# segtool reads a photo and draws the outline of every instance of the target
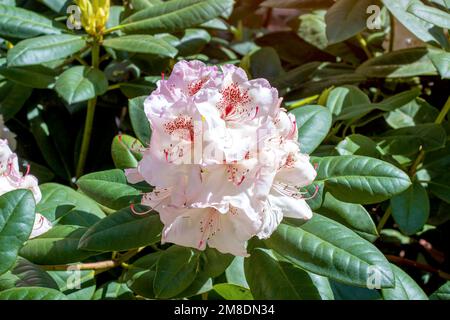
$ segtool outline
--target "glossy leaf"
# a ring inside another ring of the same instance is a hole
[[[314,183],[324,183],[326,190],[339,200],[354,203],[367,204],[379,202],[387,199],[406,190],[411,184],[409,177],[401,170],[386,162],[372,158],[359,156],[341,156],[337,157],[332,157],[316,158],[312,160],[318,162],[318,174]]]
[[[157,56],[174,58],[178,51],[168,43],[161,39],[156,38],[150,35],[130,35],[114,38],[105,39],[103,42],[103,46],[123,51],[143,53],[157,55]]]
[[[259,248],[252,251],[250,257],[245,260],[245,272],[247,280],[249,283],[251,292],[254,298],[260,300],[270,299],[277,300],[319,300],[323,299],[319,291],[314,282],[313,278],[309,273],[286,262],[277,260],[270,250],[262,249]],[[329,288],[329,293],[332,298],[331,288]],[[327,281],[324,277],[322,280]]]
[[[391,265],[393,271],[395,276],[395,288],[385,288],[381,290],[382,295],[385,300],[428,300],[427,296],[416,282],[406,273],[401,269],[395,265]]]
[[[42,235],[38,237],[28,241],[20,251],[21,256],[34,263],[44,265],[61,264],[65,264],[74,262],[78,262],[90,256],[95,255],[92,252],[78,249],[78,244],[82,235],[86,232],[86,228],[81,228],[76,226],[62,225],[57,225]]]
[[[110,215],[98,222],[85,232],[79,243],[79,248],[86,250],[101,251],[122,251],[145,246],[159,242],[162,228],[159,216],[154,214],[150,214],[139,216],[133,213],[130,208],[125,208]],[[134,210],[147,210],[138,206]]]
[[[58,285],[60,292],[67,296],[68,299],[73,300],[90,300],[94,293],[96,288],[95,271],[93,270],[79,270],[74,267],[73,269],[69,269],[64,271],[49,271],[50,276],[55,280]]]
[[[402,232],[407,235],[412,235],[421,230],[427,221],[430,213],[430,207],[428,195],[425,189],[420,183],[414,182],[407,190],[402,193],[395,196],[391,199],[392,215]]]
[[[20,288],[14,288],[10,289],[0,292],[0,300],[67,300],[66,296],[60,292],[54,289],[37,287],[24,287]]]
[[[75,66],[63,72],[57,80],[55,84],[55,89],[60,96],[68,103],[70,104],[83,101],[94,98],[105,93],[108,87],[108,82],[106,77],[102,71],[92,68],[84,66]]]
[[[198,25],[214,18],[215,18],[232,7],[234,1],[224,0],[176,0],[174,1],[161,3],[137,12],[126,19],[121,24],[121,30],[127,33],[152,33],[171,32]]]
[[[192,284],[196,277],[196,272],[199,261],[199,254],[192,249],[184,247],[173,246],[163,252],[156,265],[156,270],[154,284],[154,293],[157,298],[170,298],[180,293]]]
[[[375,225],[370,215],[362,205],[342,202],[333,197],[330,193],[326,193],[322,206],[316,211],[320,214],[336,221],[353,230],[359,235],[370,242],[374,242],[379,236]]]
[[[28,10],[21,8],[0,4],[0,36],[9,37],[22,39],[34,37],[43,34],[58,34],[62,32],[53,26],[51,20],[43,16]]]
[[[118,169],[111,170],[92,173],[81,177],[77,182],[77,184],[82,192],[99,203],[109,208],[118,210],[130,205],[131,201],[137,199],[140,194],[138,190],[128,185],[126,177],[123,171]]]
[[[267,246],[283,256],[294,264],[305,270],[351,285],[366,287],[371,268],[375,265],[381,273],[381,287],[394,287],[394,276],[391,270],[390,265],[382,253],[369,242],[361,238],[351,230],[332,220],[315,214],[312,219],[299,227],[281,224],[268,240],[264,240]]]
[[[137,167],[138,163],[142,156],[140,152],[143,148],[143,145],[136,139],[130,136],[126,135],[115,136],[112,143],[111,150],[112,157],[116,168],[120,169],[133,168]]]
[[[450,300],[450,281],[448,281],[440,287],[430,296],[430,300]]]
[[[350,38],[366,28],[367,18],[365,14],[367,7],[371,5],[373,1],[367,0],[340,0],[327,10],[327,13],[325,17],[326,23],[326,33],[330,44],[341,42]]]
[[[65,58],[77,52],[87,45],[85,40],[82,36],[78,36],[65,34],[59,35],[48,35],[24,40],[20,42],[10,50],[8,51],[7,58],[8,66],[19,66],[34,65]]]
[[[151,133],[150,125],[145,113],[143,106],[146,96],[140,96],[142,97],[137,97],[129,100],[129,105],[128,103],[129,110],[129,114],[132,126],[135,134],[138,139],[145,145],[149,145],[150,141]]]
[[[382,2],[387,8],[395,17],[404,26],[411,32],[421,40],[428,43],[435,44],[440,44],[446,47],[448,42],[442,30],[408,12],[408,8],[411,3],[411,0],[382,0]]]
[[[226,300],[253,300],[252,293],[248,290],[250,289],[245,288],[232,284],[225,283],[222,283],[214,285],[214,290],[221,296]]]
[[[0,275],[12,268],[16,261],[19,251],[31,233],[34,224],[35,216],[35,202],[32,194],[30,191],[21,189],[6,193],[0,196]]]
[[[330,112],[325,108],[321,106],[305,106],[303,107],[297,108],[291,111],[295,116],[299,132],[299,140],[301,152],[309,154],[315,150],[327,135],[331,127],[332,119]]]

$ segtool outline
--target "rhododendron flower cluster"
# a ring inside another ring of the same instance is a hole
[[[10,148],[8,140],[0,138],[0,196],[8,192],[18,189],[28,189],[32,192],[37,204],[41,199],[41,193],[38,184],[38,180],[33,176],[28,173],[23,174],[19,169],[18,157]],[[34,225],[30,238],[34,238],[50,229],[52,225],[45,217],[38,213],[36,214]],[[0,132],[7,133],[10,139],[15,137],[4,127],[3,121],[0,122]]]
[[[208,245],[222,252],[245,257],[247,241],[254,236],[264,239],[271,235],[284,217],[311,219],[312,213],[305,199],[313,195],[307,193],[305,187],[311,184],[316,176],[316,172],[307,155],[301,153],[298,144],[298,133],[295,118],[281,107],[281,101],[276,90],[264,79],[248,80],[245,71],[232,65],[208,66],[198,61],[180,61],[175,65],[169,79],[159,81],[157,88],[145,101],[145,112],[152,127],[152,135],[149,147],[143,151],[143,157],[137,168],[125,170],[130,184],[145,181],[154,187],[153,191],[143,195],[142,203],[159,213],[164,226],[162,241],[203,250]]]

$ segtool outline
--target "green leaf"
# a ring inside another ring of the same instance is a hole
[[[253,250],[249,258],[245,258],[245,273],[253,297],[258,300],[264,300],[268,299],[275,300],[317,300],[328,299],[322,296],[315,283],[316,278],[307,272],[287,262],[278,260],[270,250],[258,248]],[[331,289],[328,284],[328,292],[332,299]],[[321,281],[327,281],[325,277]]]
[[[49,68],[39,65],[34,66],[24,67],[9,67],[11,68],[1,67],[0,70],[0,74],[6,78],[20,85],[33,88],[44,89],[52,88],[55,81],[56,76],[56,72]]]
[[[96,289],[95,270],[79,270],[75,267],[72,269],[68,268],[68,270],[62,271],[49,271],[50,276],[55,280],[59,287],[59,291],[66,295],[68,299],[73,300],[90,300],[93,296]]]
[[[242,257],[236,256],[231,263],[225,271],[225,276],[228,284],[234,284],[240,286],[240,287],[249,288],[249,286],[246,280],[244,268],[244,258]]]
[[[372,289],[350,286],[345,284],[330,280],[330,284],[332,288],[334,296],[336,300],[381,300],[381,296],[376,289]]]
[[[432,179],[429,184],[429,190],[436,196],[442,200],[448,203],[450,203],[450,176],[449,172],[445,172],[445,173],[438,176]]]
[[[324,183],[326,190],[339,200],[346,202],[364,204],[368,204],[380,202],[390,198],[394,195],[402,192],[408,188],[411,184],[410,180],[406,173],[386,162],[372,158],[359,156],[340,156],[336,157],[313,158],[318,163],[318,174],[314,183],[318,184]]]
[[[383,3],[387,8],[395,17],[400,23],[421,40],[427,43],[434,44],[432,45],[440,44],[444,47],[447,47],[448,41],[442,29],[438,28],[431,24],[423,20],[408,12],[407,10],[412,0],[382,0]]]
[[[370,242],[374,242],[379,236],[375,225],[370,215],[362,205],[342,202],[333,197],[330,193],[326,193],[322,206],[316,211],[320,214],[336,221],[353,230],[359,235]]]
[[[148,93],[154,90],[156,86],[156,82],[160,78],[152,77],[145,77],[141,78],[131,81],[129,81],[120,85],[120,89],[125,96],[130,99],[140,97],[138,96],[148,95]]]
[[[192,28],[190,29],[186,29],[182,38],[178,42],[175,46],[178,50],[180,56],[187,56],[196,54],[202,51],[206,44],[211,41],[211,35],[206,31],[202,29],[196,29]]]
[[[428,219],[430,211],[430,205],[427,192],[423,186],[419,182],[414,182],[407,190],[402,193],[395,196],[391,199],[392,215],[395,221],[399,226],[400,230],[407,235],[413,235],[422,229]]]
[[[357,134],[353,134],[348,136],[337,145],[336,149],[340,155],[359,155],[371,157],[375,158],[379,158],[380,153],[377,149],[377,144],[371,139],[363,135]]]
[[[5,81],[0,83],[0,114],[2,114],[5,121],[11,119],[23,106],[30,96],[32,92],[32,88],[22,86],[14,83],[10,81]]]
[[[310,63],[303,64],[278,76],[277,78],[272,81],[272,85],[278,88],[279,90],[288,88],[289,87],[293,89],[297,88],[304,83],[307,82],[317,69],[321,66],[321,62],[308,62]]]
[[[356,105],[363,105],[370,104],[370,99],[362,90],[355,86],[348,85],[333,89],[329,94],[327,99],[326,106],[331,112],[335,116],[339,116],[345,107],[346,108]]]
[[[439,288],[430,296],[430,300],[450,300],[450,281],[447,281],[446,283]]]
[[[116,136],[113,140],[111,150],[112,157],[116,168],[120,169],[135,168],[137,167],[138,163],[142,156],[139,151],[143,149],[143,145],[139,141],[133,137],[126,135]]]
[[[173,1],[161,3],[140,11],[132,15],[123,21],[120,29],[127,33],[153,33],[172,32],[185,29],[202,23],[217,17],[228,10],[233,6],[233,1],[227,0],[173,0]]]
[[[290,112],[295,115],[299,133],[299,140],[301,152],[311,154],[320,144],[327,135],[331,127],[332,121],[332,117],[328,109],[320,106],[304,106],[290,111]]]
[[[37,287],[24,287],[20,288],[14,288],[10,289],[0,292],[0,300],[67,300],[66,296],[60,292],[54,289]]]
[[[95,300],[133,300],[134,296],[133,292],[129,289],[125,283],[114,281],[110,281],[105,284],[95,291],[95,293],[92,299]]]
[[[153,285],[156,271],[156,264],[163,252],[159,250],[158,252],[152,253],[142,257],[137,260],[132,264],[130,264],[128,268],[123,277],[124,281],[126,281],[128,287],[136,294],[151,299],[155,299],[155,294],[153,289]]]
[[[129,100],[129,105],[128,103],[129,110],[129,114],[132,126],[135,134],[140,141],[145,145],[149,145],[150,141],[151,133],[150,125],[146,115],[144,109],[143,105],[146,98],[146,96],[141,96]]]
[[[64,264],[81,261],[90,256],[94,255],[95,253],[78,249],[78,244],[80,239],[86,231],[86,228],[81,228],[76,226],[62,225],[56,225],[46,233],[36,238],[29,240],[20,251],[20,255],[32,262],[38,264],[45,265]]]
[[[180,293],[191,285],[195,279],[199,261],[199,253],[189,248],[176,246],[174,245],[162,253],[156,265],[156,272],[153,286],[155,295],[158,298],[170,298]]]
[[[178,54],[178,50],[165,41],[161,39],[156,38],[150,35],[130,35],[114,38],[105,39],[103,42],[103,46],[123,51],[142,53],[157,55],[157,56],[173,58]]]
[[[437,73],[436,69],[429,57],[429,50],[426,48],[408,48],[387,53],[368,60],[360,65],[356,70],[356,72],[372,78],[396,78],[411,77],[425,75],[436,75]]]
[[[196,277],[189,287],[178,294],[174,297],[173,296],[174,299],[187,298],[203,294],[213,289],[213,279],[208,277],[207,275],[201,272],[199,273],[198,273]]]
[[[82,194],[66,186],[54,183],[47,183],[39,186],[42,194],[42,200],[37,204],[36,210],[53,222],[61,218],[61,214],[65,214],[66,212],[61,212],[61,209],[69,207],[71,208],[70,215],[73,220],[76,216],[78,221],[85,221],[85,225],[91,225],[106,216],[103,212],[93,200]]]
[[[332,44],[347,40],[366,28],[367,20],[366,11],[368,6],[372,4],[372,0],[340,0],[327,10],[327,13],[325,17],[326,25],[326,34],[330,44]]]
[[[122,251],[145,246],[156,243],[160,240],[160,236],[162,228],[159,216],[154,214],[138,216],[132,212],[130,208],[125,208],[110,215],[98,222],[86,231],[86,232],[80,240],[79,245],[80,249],[96,251]],[[143,210],[137,206],[136,210]]]
[[[217,277],[224,273],[224,272],[231,263],[235,257],[230,254],[224,254],[213,248],[207,247],[200,255],[199,271],[212,278]]]
[[[444,129],[441,125],[433,123],[429,123],[425,124],[420,124],[413,126],[390,130],[380,136],[375,138],[378,142],[378,145],[382,148],[385,153],[396,155],[398,154],[403,155],[412,155],[416,153],[420,150],[429,151],[437,150],[445,146],[446,138],[446,133]]]
[[[250,63],[250,73],[254,79],[259,78],[264,78],[271,82],[272,80],[276,79],[280,75],[284,73],[281,63],[280,59],[276,51],[271,47],[264,47],[257,50],[249,55]]]
[[[395,287],[387,289],[388,288],[380,289],[384,300],[428,300],[427,296],[420,287],[408,274],[398,267],[392,264],[391,265],[392,269],[394,273],[395,279]]]
[[[70,104],[87,100],[103,94],[108,90],[108,82],[104,73],[100,70],[84,66],[75,66],[63,72],[57,80],[55,84],[55,89],[58,93],[66,102]]]
[[[431,61],[443,79],[450,79],[450,53],[440,49],[436,49],[432,48],[434,49],[429,49],[429,54],[428,56]]]
[[[28,10],[16,7],[0,4],[0,36],[16,38],[22,39],[34,37],[43,34],[58,34],[62,31],[52,26],[52,21],[38,14]]]
[[[339,120],[347,120],[351,119],[353,121],[360,118],[365,115],[374,110],[391,111],[401,107],[412,101],[417,98],[420,94],[420,90],[416,89],[411,90],[402,92],[386,99],[381,102],[377,103],[373,103],[353,105],[344,108],[340,114],[336,119]]]
[[[118,169],[110,170],[92,173],[81,177],[77,182],[77,184],[82,192],[99,203],[109,208],[118,210],[123,208],[129,206],[132,201],[138,198],[140,194],[138,190],[128,185],[126,177],[123,171]]]
[[[30,191],[21,189],[5,193],[0,198],[0,275],[6,272],[13,266],[16,261],[19,250],[30,235],[34,224],[35,216],[35,202],[32,194]]]
[[[425,21],[433,25],[446,29],[450,29],[450,14],[446,13],[446,12],[430,6],[425,5],[420,2],[412,1],[407,10],[408,12]]]
[[[38,0],[41,2],[56,13],[62,13],[66,7],[67,7],[70,2],[71,1],[65,0]]]
[[[420,98],[416,98],[403,106],[392,111],[385,115],[385,120],[392,128],[397,129],[403,127],[411,127],[419,124],[423,124],[433,122],[436,118],[438,116],[439,110],[433,107],[424,100]]]
[[[332,220],[319,215],[314,215],[312,219],[299,227],[281,224],[268,240],[264,240],[267,246],[283,256],[294,264],[307,271],[333,279],[348,284],[363,287],[367,286],[371,268],[376,266],[381,274],[381,287],[394,287],[394,277],[389,263],[381,252],[369,242],[361,238],[351,230]]]
[[[15,287],[44,287],[49,288],[58,289],[58,286],[48,273],[43,270],[38,266],[32,263],[19,256],[12,270],[0,276],[0,291],[8,289]]]
[[[226,300],[253,300],[253,297],[249,289],[232,284],[226,283],[222,283],[214,285],[213,289],[222,297]]]
[[[58,35],[48,35],[24,40],[20,42],[7,52],[7,62],[9,67],[14,66],[19,66],[34,65],[65,58],[77,52],[87,45],[85,40],[82,36],[78,36],[66,34],[62,34]]]

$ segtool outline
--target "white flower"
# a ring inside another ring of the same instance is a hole
[[[27,172],[24,175],[19,169],[18,160],[17,156],[10,148],[7,140],[0,140],[0,196],[8,192],[19,189],[27,189],[32,192],[36,203],[39,203],[42,197],[40,189],[38,184],[38,180]],[[35,221],[32,233],[30,238],[35,237],[47,231],[51,228],[51,222],[37,212],[36,214]]]
[[[305,200],[309,196],[304,188],[313,182],[316,173],[307,155],[301,154],[297,141],[298,132],[294,117],[281,108],[277,90],[272,88],[265,79],[248,80],[244,70],[231,65],[222,66],[220,71],[215,67],[209,67],[198,61],[190,62],[183,61],[176,64],[169,79],[160,81],[157,88],[145,102],[145,110],[152,128],[152,136],[149,148],[143,151],[143,157],[137,168],[125,170],[130,183],[145,181],[156,188],[143,196],[141,203],[159,212],[164,226],[162,242],[169,242],[202,250],[208,245],[224,253],[246,256],[246,242],[253,237],[268,238],[284,217],[311,219],[312,213]]]

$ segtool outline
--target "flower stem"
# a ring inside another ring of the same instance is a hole
[[[90,143],[94,117],[97,99],[96,97],[88,100],[87,107],[87,111],[84,129],[82,143],[78,162],[76,172],[76,177],[78,178],[83,174]],[[99,58],[100,48],[98,42],[94,41],[92,48],[92,68],[98,68],[99,64]]]

